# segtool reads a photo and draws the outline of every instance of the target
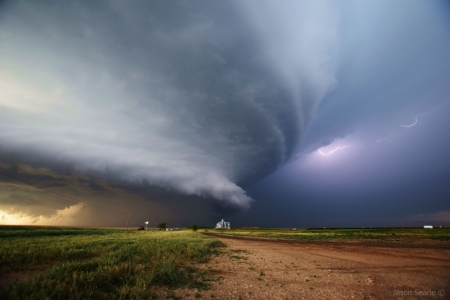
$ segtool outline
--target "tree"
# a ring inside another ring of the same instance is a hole
[[[163,229],[167,228],[166,227],[166,222],[163,222],[158,224],[158,228]]]
[[[194,223],[191,227],[193,231],[197,231],[198,230],[198,226],[195,224]]]

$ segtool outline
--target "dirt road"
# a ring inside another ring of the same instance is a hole
[[[228,245],[226,252],[207,263],[205,267],[213,271],[219,279],[213,282],[211,290],[195,294],[186,290],[179,290],[175,293],[183,298],[222,299],[393,299],[450,299],[450,246],[448,242],[435,242],[431,244],[415,245],[368,242],[285,242],[214,236]]]

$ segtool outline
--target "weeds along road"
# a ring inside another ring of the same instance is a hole
[[[212,283],[211,290],[204,293],[205,298],[232,299],[450,299],[450,243],[435,241],[429,243],[412,245],[379,242],[357,241],[330,242],[326,241],[281,241],[255,238],[226,236],[218,234],[206,234],[223,242],[228,246],[223,254],[212,259],[206,266],[215,272],[219,280]],[[178,290],[176,294],[188,299],[188,291]]]

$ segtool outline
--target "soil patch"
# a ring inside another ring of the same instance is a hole
[[[16,272],[10,272],[3,274],[0,275],[0,291],[6,287],[8,285],[17,282],[19,282],[32,279],[35,276],[45,271],[45,268],[41,269],[38,269],[26,271]]]
[[[450,299],[450,246],[448,242],[427,242],[415,245],[367,241],[311,241],[279,240],[213,235],[229,246],[223,253],[203,266],[213,274],[215,280],[211,284],[211,289],[206,291],[182,289],[170,291],[170,295],[184,299]],[[167,296],[167,292],[157,294],[163,299]]]

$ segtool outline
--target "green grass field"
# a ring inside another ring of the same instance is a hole
[[[331,229],[309,230],[268,229],[260,228],[254,228],[250,229],[214,230],[207,230],[207,232],[227,235],[238,236],[273,238],[299,240],[371,240],[397,242],[409,242],[429,240],[444,241],[450,241],[450,229],[446,228],[442,229],[438,228],[432,229],[406,228],[381,228],[371,229],[367,228],[355,229]]]
[[[170,288],[182,286],[201,289],[207,288],[210,275],[196,267],[196,263],[206,262],[224,246],[221,242],[192,231],[180,231],[174,232],[123,230],[62,228],[11,226],[0,226],[0,277],[3,283],[0,287],[0,299],[148,299],[153,297],[152,289],[156,286],[166,286]]]

